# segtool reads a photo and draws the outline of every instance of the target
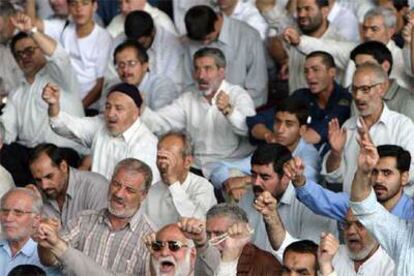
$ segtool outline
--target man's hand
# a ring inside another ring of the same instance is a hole
[[[292,27],[289,27],[285,29],[283,33],[283,38],[286,42],[287,43],[293,46],[295,46],[299,45],[300,41],[300,35],[298,31],[296,29]]]
[[[262,214],[265,220],[271,218],[276,215],[277,201],[271,194],[270,192],[266,191],[265,191],[257,197],[257,198],[254,202],[254,207],[258,212]]]
[[[268,144],[277,143],[275,135],[273,132],[269,131],[270,132],[265,133],[264,138],[266,143]]]
[[[222,112],[222,114],[226,116],[232,113],[232,107],[230,103],[230,98],[228,94],[223,91],[220,90],[218,93],[216,100],[216,105],[220,112]]]
[[[143,241],[147,248],[150,253],[153,253],[152,247],[152,243],[156,241],[156,234],[154,231],[153,233],[146,235],[143,239]]]
[[[205,221],[200,220],[195,218],[182,218],[178,223],[179,228],[180,228],[187,239],[189,239],[193,240],[197,248],[198,247],[203,247],[207,242],[207,236],[205,228],[206,228]]]
[[[159,150],[157,153],[157,161],[160,168],[160,172],[166,185],[171,185],[179,181],[179,174],[178,176],[179,171],[177,167],[178,166],[177,157],[174,153],[167,151],[163,150]]]
[[[321,274],[324,275],[328,275],[333,272],[333,270],[332,261],[339,248],[339,242],[332,234],[328,233],[322,233],[319,247],[318,252],[318,260],[320,268]]]
[[[305,178],[304,173],[305,167],[302,160],[298,157],[293,157],[293,158],[285,163],[283,167],[284,173],[289,179],[291,179],[295,187],[299,187],[304,185],[306,181],[306,176]]]
[[[246,188],[247,185],[250,185],[251,181],[251,177],[249,176],[242,176],[238,177],[230,177],[224,184],[224,188],[226,193],[233,199],[238,202],[247,191]]]
[[[338,119],[334,118],[329,122],[328,127],[328,137],[329,143],[331,147],[331,152],[338,156],[342,154],[343,149],[345,145],[346,139],[346,130],[340,127]]]
[[[225,262],[235,261],[240,255],[245,245],[250,241],[251,231],[250,226],[246,223],[235,223],[227,230],[228,238],[223,241],[223,247],[221,259]]]
[[[17,13],[16,16],[12,17],[10,17],[10,19],[14,27],[18,29],[19,31],[29,33],[33,27],[33,25],[30,17],[27,15],[23,13]]]
[[[379,158],[379,155],[376,147],[373,143],[369,135],[368,127],[362,118],[358,118],[362,127],[358,127],[359,138],[358,142],[360,146],[360,152],[358,158],[358,169],[365,173],[365,174],[369,174],[378,162]]]
[[[289,67],[288,63],[285,63],[280,65],[279,74],[279,79],[282,80],[288,80],[289,78]]]
[[[44,88],[42,94],[42,98],[49,106],[48,112],[50,117],[54,117],[58,115],[60,111],[60,105],[59,101],[60,95],[59,87],[57,85],[50,83],[48,83]]]
[[[411,23],[407,23],[403,28],[401,32],[403,38],[405,43],[408,44],[410,44],[412,39],[413,31],[413,25]]]

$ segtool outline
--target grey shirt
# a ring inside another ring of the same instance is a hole
[[[84,171],[80,171],[71,167],[69,170],[69,181],[66,193],[65,201],[62,210],[60,211],[56,200],[48,199],[43,194],[43,214],[48,217],[59,218],[64,228],[66,227],[69,221],[73,218],[80,212],[84,210],[99,210],[106,207],[108,202],[107,197],[109,184],[105,177],[97,173]]]
[[[267,81],[268,83],[264,46],[263,42],[258,32],[247,24],[243,22],[223,16],[224,21],[218,39],[207,46],[210,47],[216,47],[223,51],[227,62],[226,69],[226,78],[230,83],[238,85],[244,88],[249,94],[253,100],[256,107],[266,103],[267,99]],[[184,56],[184,84],[185,88],[189,88],[194,82],[192,77],[193,63],[193,56],[196,51],[205,46],[202,42],[196,41],[188,41],[186,52]]]

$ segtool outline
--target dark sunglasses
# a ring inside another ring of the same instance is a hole
[[[177,252],[179,250],[183,247],[188,247],[188,245],[181,243],[183,242],[177,241],[156,241],[151,244],[151,246],[152,250],[156,252],[161,251],[162,248],[168,245],[169,250],[173,252]]]

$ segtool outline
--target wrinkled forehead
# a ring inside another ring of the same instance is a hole
[[[186,242],[186,238],[182,232],[177,225],[172,225],[165,227],[158,231],[156,235],[156,239],[160,241],[179,241],[184,243]]]

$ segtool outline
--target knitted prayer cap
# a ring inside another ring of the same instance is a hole
[[[122,93],[130,97],[135,103],[138,108],[140,108],[143,102],[140,92],[136,86],[128,84],[129,83],[120,83],[111,87],[111,88],[107,96],[108,97],[111,93],[116,92]]]

